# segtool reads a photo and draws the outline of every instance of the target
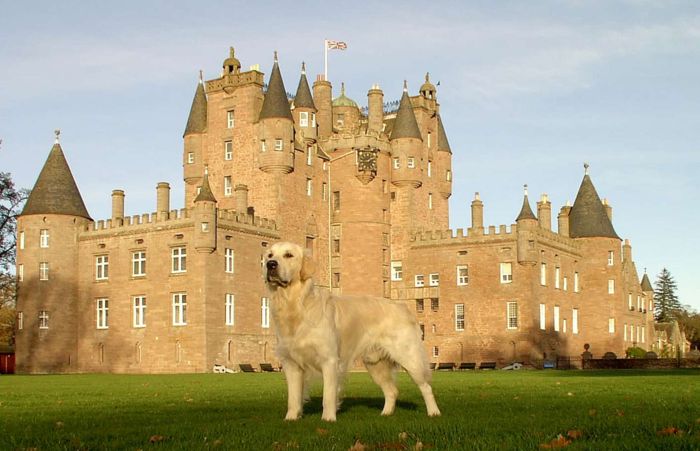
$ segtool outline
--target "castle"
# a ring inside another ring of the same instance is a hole
[[[515,224],[485,227],[478,192],[471,204],[472,222],[466,230],[448,231],[448,202],[452,189],[452,151],[442,122],[436,89],[427,75],[416,96],[410,96],[405,82],[400,102],[385,102],[383,91],[375,84],[367,93],[367,108],[361,108],[341,90],[334,99],[331,83],[319,75],[310,89],[303,64],[295,96],[287,94],[276,55],[268,80],[254,67],[244,72],[232,48],[219,78],[198,83],[184,133],[183,174],[185,185],[184,209],[170,209],[170,184],[157,183],[155,212],[126,217],[123,190],[112,191],[112,218],[94,221],[88,213],[57,138],[18,221],[17,277],[18,284],[16,352],[18,372],[207,372],[216,364],[274,362],[275,337],[270,325],[270,302],[263,282],[261,263],[266,246],[277,240],[297,241],[310,249],[317,262],[316,283],[336,293],[366,293],[403,302],[416,314],[432,362],[529,361],[580,354],[587,342],[595,355],[611,350],[621,356],[628,347],[653,342],[653,291],[646,274],[640,282],[628,241],[622,242],[612,225],[612,208],[599,198],[587,169],[573,206],[562,206],[557,215],[557,231],[552,230],[552,205],[543,194],[533,213],[526,190]]]

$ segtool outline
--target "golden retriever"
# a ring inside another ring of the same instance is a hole
[[[293,243],[280,242],[272,245],[265,255],[264,276],[271,295],[271,314],[277,337],[277,353],[283,366],[288,388],[288,408],[285,420],[297,420],[302,414],[305,385],[311,372],[321,372],[323,381],[323,421],[335,421],[341,380],[344,374],[355,359],[361,358],[372,378],[382,389],[385,399],[382,415],[391,415],[394,411],[398,392],[395,382],[395,370],[399,365],[408,372],[421,391],[429,416],[441,415],[430,385],[431,375],[419,328],[413,315],[405,305],[380,298],[365,296],[331,296],[327,290],[317,289],[312,279],[313,263],[308,251]]]

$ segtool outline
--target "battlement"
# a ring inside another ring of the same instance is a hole
[[[335,133],[327,138],[318,140],[321,147],[327,152],[337,149],[344,149],[356,147],[362,148],[369,147],[378,148],[381,150],[388,149],[389,141],[385,134],[369,130],[359,134],[355,134],[348,132]]]
[[[264,77],[262,73],[256,70],[252,70],[245,72],[228,74],[216,79],[210,80],[206,82],[206,92],[209,93],[223,90],[228,92],[231,89],[246,84],[254,83],[260,85],[261,89],[264,84]]]
[[[264,218],[244,213],[240,213],[233,209],[227,210],[219,209],[218,212],[219,226],[245,225],[254,228],[260,229],[263,231],[276,231],[277,229],[276,223],[273,219]]]
[[[427,245],[431,246],[438,245],[461,244],[467,244],[471,242],[498,241],[505,239],[516,239],[517,224],[508,225],[490,226],[482,231],[477,231],[473,229],[467,229],[465,234],[464,228],[459,228],[455,230],[449,229],[444,230],[420,231],[416,231],[411,234],[410,241],[414,246],[418,246]]]

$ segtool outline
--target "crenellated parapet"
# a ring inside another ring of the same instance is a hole
[[[247,72],[226,74],[219,78],[207,81],[206,82],[206,93],[212,93],[218,91],[223,91],[227,93],[230,93],[238,87],[247,84],[258,84],[262,88],[264,85],[264,74],[256,70],[252,70]]]
[[[410,237],[412,247],[430,246],[481,244],[488,242],[500,242],[506,240],[515,240],[517,236],[517,224],[508,225],[490,226],[481,232],[476,232],[472,229],[459,229],[433,230],[428,231],[422,230],[413,232]]]

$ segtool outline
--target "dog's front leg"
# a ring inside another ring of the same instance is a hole
[[[303,391],[304,377],[303,370],[293,362],[288,361],[283,363],[283,369],[286,378],[288,390],[288,408],[285,420],[291,421],[299,419],[302,415],[303,397]]]
[[[338,364],[337,360],[330,360],[324,364],[322,368],[323,382],[323,409],[322,420],[332,422],[336,421],[338,386]]]

